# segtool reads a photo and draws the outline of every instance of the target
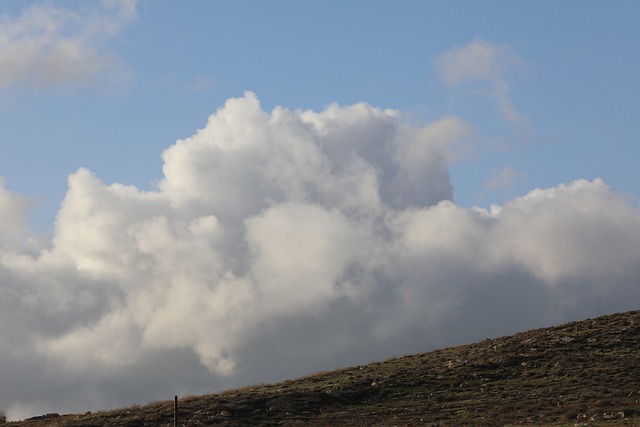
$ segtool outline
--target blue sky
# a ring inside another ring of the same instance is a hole
[[[6,350],[0,353],[0,407],[13,420],[49,412],[83,412],[282,379],[624,310],[640,306],[640,183],[638,173],[640,5],[637,1],[449,1],[443,0],[257,1],[71,0],[25,1],[2,1],[0,22],[0,340]]]
[[[87,167],[108,183],[119,182],[150,190],[162,175],[160,152],[180,138],[190,136],[227,99],[254,90],[266,111],[276,106],[320,110],[332,102],[347,105],[363,101],[377,107],[398,109],[417,123],[455,114],[473,125],[476,134],[468,141],[474,153],[454,163],[451,172],[458,204],[487,206],[493,202],[502,202],[535,187],[546,187],[580,178],[601,177],[615,189],[637,195],[640,191],[633,161],[637,156],[639,73],[637,23],[640,6],[635,1],[603,2],[505,2],[389,1],[311,2],[195,1],[188,8],[174,3],[141,1],[134,19],[123,24],[118,33],[94,41],[99,53],[119,62],[123,78],[82,85],[70,79],[47,87],[34,87],[29,83],[4,85],[0,109],[3,155],[0,161],[0,173],[9,189],[39,200],[31,216],[36,229],[49,230],[66,188],[66,176],[82,166]],[[527,123],[507,123],[489,97],[482,94],[489,84],[481,81],[446,87],[432,66],[435,59],[445,51],[468,44],[477,37],[520,58],[520,63],[505,66],[504,74],[511,102]],[[508,167],[518,172],[510,189],[485,189],[486,181]],[[14,1],[3,4],[5,19],[17,19],[32,2]],[[92,8],[77,1],[48,3],[77,10]]]

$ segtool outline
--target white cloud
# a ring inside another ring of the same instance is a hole
[[[640,300],[640,212],[601,181],[580,181],[535,191],[490,210],[461,208],[452,202],[448,166],[454,144],[469,133],[468,125],[455,117],[444,118],[419,129],[405,124],[397,111],[383,110],[364,104],[328,107],[323,111],[263,110],[254,93],[227,101],[194,136],[177,142],[163,153],[165,175],[157,191],[145,192],[120,184],[106,185],[85,168],[69,176],[69,189],[59,211],[52,243],[36,252],[25,242],[22,200],[0,187],[0,337],[6,350],[0,356],[0,398],[11,419],[46,412],[83,411],[302,375],[310,372],[499,335],[543,325],[637,307]]]
[[[103,1],[104,10],[87,9],[80,11],[57,7],[47,4],[34,4],[25,9],[19,17],[15,18],[4,15],[0,17],[0,87],[10,87],[18,85],[40,89],[64,85],[81,86],[107,82],[125,78],[128,72],[125,66],[104,48],[104,41],[118,33],[121,29],[135,18],[136,10],[136,2],[132,0]]]
[[[521,59],[506,48],[486,41],[479,38],[476,38],[466,45],[446,51],[436,58],[434,65],[442,80],[449,86],[472,83],[486,83],[490,85],[488,89],[489,96],[495,99],[502,114],[510,122],[521,122],[524,118],[516,109],[509,98],[509,86],[507,82],[507,73],[514,66],[524,63]]]
[[[500,229],[496,230],[501,244],[495,247],[494,259],[517,261],[521,263],[548,285],[555,286],[567,280],[596,281],[605,289],[607,282],[619,280],[630,272],[635,274],[636,267],[631,266],[637,261],[637,255],[640,244],[637,233],[640,229],[638,210],[629,207],[622,197],[614,193],[600,179],[591,182],[583,180],[545,190],[538,189],[505,205],[500,213]],[[521,239],[509,237],[517,232]]]

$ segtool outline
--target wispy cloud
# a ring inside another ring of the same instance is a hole
[[[183,86],[182,90],[188,93],[196,93],[205,91],[209,89],[214,86],[215,82],[212,78],[204,76],[199,76],[191,83]]]
[[[521,121],[525,118],[517,111],[509,97],[509,86],[507,82],[507,72],[515,65],[523,64],[523,60],[504,47],[476,38],[466,45],[446,51],[436,58],[434,65],[440,77],[446,85],[451,86],[472,83],[485,83],[489,84],[488,93],[496,102],[505,119],[511,122]]]
[[[21,85],[25,87],[41,89],[63,85],[76,86],[86,86],[125,78],[128,72],[127,68],[119,59],[109,52],[105,42],[120,31],[136,17],[136,2],[132,0],[104,0],[101,8],[87,6],[82,12],[54,6],[50,4],[35,4],[25,9],[19,17],[3,15],[0,20],[0,88]]]
[[[499,190],[504,191],[507,195],[511,196],[515,185],[520,182],[527,182],[528,178],[525,173],[516,169],[509,165],[508,165],[499,170],[492,170],[485,183],[485,187],[487,191],[492,191]]]

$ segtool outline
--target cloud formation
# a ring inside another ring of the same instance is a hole
[[[640,211],[600,180],[582,180],[532,192],[498,207],[465,209],[453,203],[448,164],[453,148],[470,133],[469,126],[456,117],[445,117],[419,129],[406,124],[397,111],[379,109],[364,103],[347,106],[331,105],[322,111],[263,110],[254,93],[228,100],[193,136],[177,142],[163,153],[164,177],[156,191],[147,192],[121,184],[107,185],[86,168],[71,174],[50,244],[35,249],[27,243],[21,199],[0,187],[0,336],[7,351],[0,354],[0,398],[11,419],[52,411],[81,411],[272,380],[495,336],[543,325],[637,307],[640,300]]]
[[[488,94],[495,99],[504,117],[511,122],[519,122],[524,118],[516,109],[509,98],[509,87],[506,74],[514,65],[522,64],[523,60],[505,48],[478,38],[476,38],[465,46],[454,48],[443,53],[436,58],[434,65],[440,77],[446,85],[451,86],[474,83],[489,83]]]
[[[127,73],[126,67],[115,57],[104,49],[104,41],[114,36],[136,17],[136,0],[103,0],[101,9],[97,10],[88,8],[81,12],[50,5],[35,4],[25,9],[19,17],[13,18],[6,15],[0,16],[0,88],[18,85],[39,89],[65,85],[89,85],[123,78]]]

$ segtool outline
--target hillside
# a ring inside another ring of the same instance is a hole
[[[221,425],[225,426],[324,425],[438,426],[479,425],[493,426],[506,424],[587,426],[608,425],[640,425],[640,310],[521,333],[513,336],[487,340],[478,343],[393,359],[383,362],[326,372],[275,384],[254,386],[203,396],[186,397],[179,400],[179,425],[192,426]],[[165,426],[173,424],[173,400],[103,412],[69,415],[51,414],[19,422],[6,423],[10,427],[53,426]]]

